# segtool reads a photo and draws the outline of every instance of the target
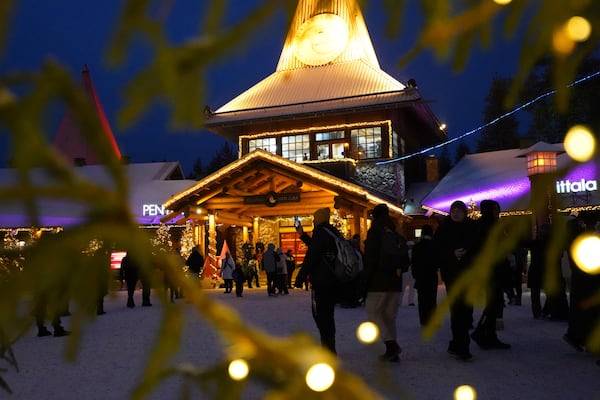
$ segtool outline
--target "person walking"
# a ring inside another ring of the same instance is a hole
[[[297,275],[296,287],[300,287],[304,281],[309,280],[312,286],[311,301],[313,318],[319,331],[321,344],[325,348],[329,349],[332,353],[337,354],[335,340],[336,331],[334,315],[335,305],[339,296],[337,280],[330,266],[335,260],[337,250],[335,242],[331,234],[341,236],[340,232],[329,223],[330,215],[330,209],[328,207],[317,209],[313,215],[313,227],[312,237],[303,231],[302,225],[298,224],[296,228],[301,240],[307,245],[307,250],[302,267]]]
[[[505,282],[510,281],[510,268],[508,265],[508,259],[506,258],[492,265],[492,270],[490,276],[489,287],[486,293],[486,304],[476,328],[471,335],[471,337],[481,349],[510,349],[510,345],[501,341],[497,336],[496,328],[496,321],[497,317],[502,315],[502,310],[504,306],[504,294]],[[499,203],[493,200],[484,200],[480,202],[481,217],[477,222],[477,242],[475,251],[480,251],[484,246],[496,224],[499,219],[500,209]]]
[[[236,264],[232,256],[231,255],[230,251],[226,251],[226,257],[222,260],[221,271],[221,276],[224,281],[225,289],[225,293],[231,293],[233,288],[233,272],[235,268]]]
[[[435,233],[433,239],[442,277],[448,293],[452,290],[456,281],[467,269],[473,256],[472,250],[476,240],[476,227],[474,221],[467,216],[467,208],[464,202],[456,201],[451,204],[449,216],[444,219]],[[450,317],[452,337],[447,350],[450,355],[460,360],[466,361],[471,360],[469,330],[473,322],[473,308],[461,293],[450,306]]]
[[[415,281],[414,286],[417,292],[419,319],[421,326],[425,326],[429,321],[437,306],[438,274],[438,268],[433,240],[433,226],[426,224],[421,229],[421,236],[419,241],[413,246],[411,272]]]
[[[395,224],[389,215],[389,210],[386,204],[379,204],[372,211],[373,221],[367,235],[364,255],[367,293],[365,306],[368,320],[376,324],[379,328],[381,338],[385,346],[385,353],[379,357],[381,361],[398,362],[401,349],[397,341],[397,314],[401,299],[402,284],[402,268],[396,268],[396,260],[386,257],[383,241],[383,237],[386,231],[396,232]]]
[[[267,290],[268,296],[275,297],[277,296],[276,291],[276,260],[275,245],[272,243],[268,243],[267,250],[263,253],[262,258],[263,268],[266,274],[267,280]]]

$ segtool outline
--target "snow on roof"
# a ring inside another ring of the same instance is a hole
[[[162,216],[167,214],[162,205],[165,200],[195,184],[195,180],[178,179],[183,176],[180,164],[176,162],[149,163],[131,164],[123,166],[129,185],[130,194],[129,201],[130,209],[138,223],[142,225],[159,224]],[[71,201],[43,198],[37,201],[40,213],[39,227],[63,227],[78,224],[85,221],[86,208],[83,204]],[[0,228],[28,228],[32,226],[32,222],[21,203],[17,201],[1,201],[0,206]],[[114,189],[114,183],[105,167],[101,165],[90,165],[88,166],[74,167],[76,172],[82,179],[107,189]],[[0,186],[5,187],[13,186],[18,184],[18,177],[15,169],[0,169]],[[33,185],[41,187],[53,177],[44,169],[36,169],[31,172],[30,176]]]
[[[530,212],[530,181],[527,175],[527,161],[522,148],[466,155],[461,160],[422,201],[422,206],[434,212],[447,213],[452,202],[456,200],[461,200],[467,204],[474,202],[477,206],[483,199],[492,199],[499,202],[502,212],[516,214]],[[557,193],[558,211],[565,211],[587,207],[600,207],[600,193],[596,190],[580,190],[583,181],[590,182],[589,187],[597,185],[598,173],[600,165],[597,159],[586,163],[575,164],[565,152],[557,156],[558,170],[572,168],[556,183],[565,182],[563,193]],[[554,151],[560,151],[562,145],[554,145]],[[573,190],[566,190],[567,186],[571,187],[574,182]],[[551,189],[557,191],[558,187]]]

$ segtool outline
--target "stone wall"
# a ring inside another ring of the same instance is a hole
[[[372,189],[380,194],[384,194],[396,198],[399,204],[404,197],[405,192],[404,169],[402,163],[393,163],[382,165],[376,165],[375,162],[361,162],[356,167],[354,180],[359,184],[363,185],[367,188]]]

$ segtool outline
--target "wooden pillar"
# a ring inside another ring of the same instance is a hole
[[[249,235],[248,228],[247,226],[243,226],[242,229],[242,243],[247,243],[249,239]]]
[[[252,240],[254,248],[256,248],[256,245],[259,241],[259,221],[258,217],[254,217],[253,222],[253,236]]]
[[[210,212],[209,217],[209,222],[208,227],[209,231],[208,238],[209,243],[208,244],[208,252],[207,256],[210,261],[210,265],[214,268],[216,268],[218,264],[217,261],[217,251],[216,244],[217,246],[216,240],[217,242],[215,214]]]

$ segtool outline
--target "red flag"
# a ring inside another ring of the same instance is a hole
[[[217,258],[217,260],[221,260],[226,258],[226,252],[230,250],[229,249],[226,239],[223,244],[223,246],[220,254]]]

